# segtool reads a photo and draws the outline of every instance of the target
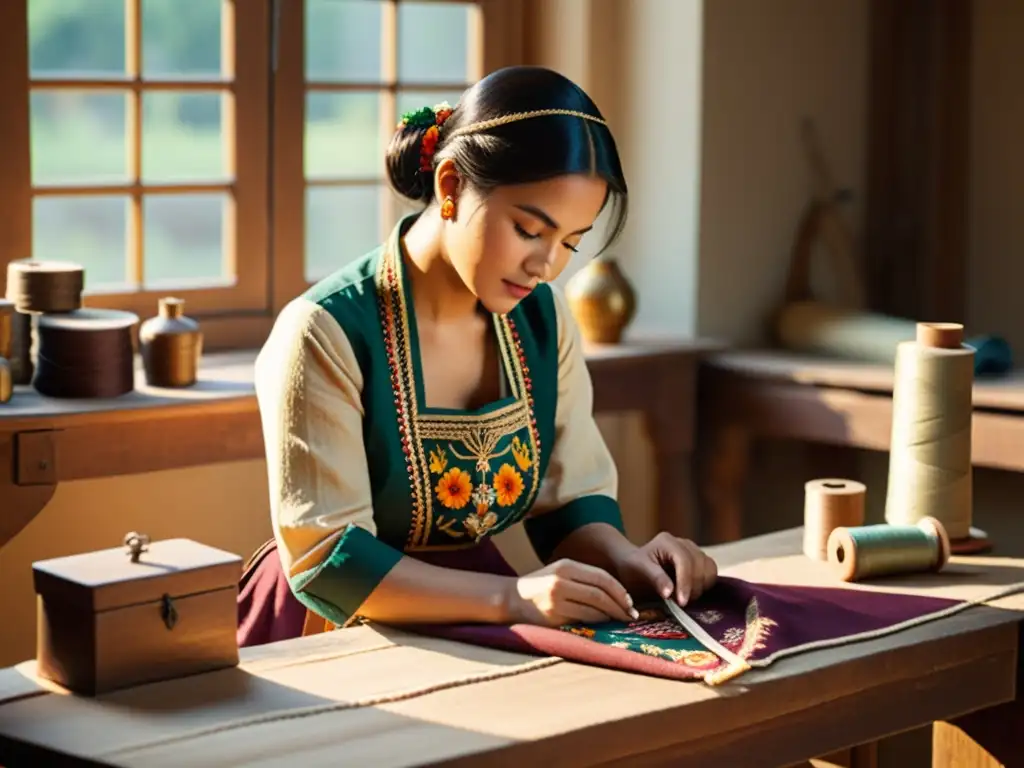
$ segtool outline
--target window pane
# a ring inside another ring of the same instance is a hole
[[[382,66],[382,1],[378,0],[305,0],[306,79],[316,81],[378,82],[383,81]]]
[[[144,78],[185,78],[196,77],[219,78],[221,74],[221,22],[222,4],[220,0],[142,0],[142,74]]]
[[[127,228],[130,199],[125,196],[86,197],[82,196],[44,197],[33,199],[33,258],[40,260],[72,261],[82,265],[85,273],[85,288],[89,291],[106,288],[126,286],[127,280]]]
[[[224,242],[225,220],[231,209],[227,194],[207,194],[157,195],[147,196],[143,202],[144,241],[145,255],[144,283],[149,287],[222,285],[233,277],[227,274]]]
[[[307,189],[305,229],[306,245],[305,271],[307,280],[312,282],[328,275],[377,247],[381,241],[380,218],[381,186],[371,185],[346,187],[313,187]]]
[[[185,181],[220,181],[225,179],[224,141],[222,135],[222,107],[225,97],[219,93],[171,92],[156,91],[143,94],[142,167],[143,182],[150,183]]]
[[[376,178],[382,176],[384,167],[382,129],[380,119],[380,96],[375,93],[318,93],[307,93],[305,140],[305,171],[307,178]]]
[[[28,0],[28,26],[30,53],[30,74],[34,77],[64,78],[105,77],[125,77],[125,0]]]
[[[450,91],[402,90],[397,93],[397,113],[399,117],[405,113],[419,109],[426,106],[433,107],[442,102],[448,102],[453,108],[457,105],[463,91]]]
[[[36,185],[124,183],[127,179],[126,114],[126,95],[120,92],[47,91],[32,91],[30,105],[32,183]]]
[[[469,18],[474,9],[469,3],[403,2],[398,5],[398,69],[400,81],[423,83],[456,83],[469,81]]]

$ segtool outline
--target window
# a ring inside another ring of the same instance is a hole
[[[286,7],[280,23],[280,65],[276,74],[276,91],[281,100],[275,112],[274,127],[279,153],[275,155],[276,192],[280,195],[274,206],[278,301],[283,302],[314,281],[374,247],[406,210],[389,190],[382,161],[388,141],[403,112],[444,101],[456,104],[463,90],[482,75],[482,11],[479,3],[447,0],[310,0]]]
[[[256,225],[264,216],[268,161],[265,101],[269,81],[266,25],[258,22],[264,0],[188,0],[27,0],[27,20],[30,232],[31,254],[35,259],[76,261],[85,267],[86,289],[94,303],[153,314],[158,296],[170,291],[182,293],[193,312],[260,309],[264,305],[267,253],[264,230]]]
[[[517,0],[6,0],[0,3],[0,48],[8,53],[0,78],[0,168],[0,284],[9,261],[26,257],[76,261],[86,268],[86,304],[132,310],[144,317],[154,314],[158,297],[173,293],[186,299],[188,313],[203,322],[210,348],[259,345],[279,308],[315,280],[375,246],[405,211],[387,189],[383,164],[385,146],[402,112],[445,100],[454,103],[465,88],[487,70],[516,60],[504,36],[519,35]]]

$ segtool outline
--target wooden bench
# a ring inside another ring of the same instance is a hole
[[[702,360],[698,389],[700,479],[697,490],[705,511],[702,517],[707,523],[704,538],[714,542],[734,541],[743,537],[741,500],[751,447],[756,439],[796,440],[823,446],[849,447],[885,451],[889,449],[892,411],[893,366],[825,359],[777,351],[730,351],[710,354]],[[975,466],[1024,472],[1024,371],[1006,377],[976,382],[974,391],[973,454]]]

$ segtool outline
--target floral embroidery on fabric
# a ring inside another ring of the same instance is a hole
[[[720,611],[712,610],[702,611],[695,614],[695,618],[702,624],[707,625],[712,625],[722,620],[723,615]]]
[[[469,502],[472,492],[472,483],[467,473],[456,466],[444,473],[436,487],[436,491],[439,501],[446,507],[453,509],[461,509]]]
[[[648,638],[661,639],[687,639],[691,636],[672,619],[666,619],[661,621],[640,621],[631,623],[621,630],[611,630],[615,634],[633,634]]]
[[[529,447],[521,441],[518,435],[513,437],[511,450],[514,459],[519,469],[525,472],[531,469],[533,465]]]
[[[533,412],[534,404],[529,369],[516,327],[510,316],[493,316],[499,349],[512,396],[509,403],[486,413],[436,414],[419,409],[412,357],[411,332],[402,279],[402,263],[391,245],[383,252],[377,272],[377,287],[381,319],[395,399],[398,426],[411,490],[412,516],[405,551],[470,546],[523,518],[532,504],[540,485],[540,438]]]
[[[511,506],[518,500],[524,489],[524,483],[521,475],[510,464],[503,464],[494,477],[494,489],[496,493],[496,500],[499,505],[505,507]]]
[[[723,626],[718,632],[709,635],[713,643],[707,647],[663,608],[645,606],[639,609],[639,619],[628,623],[612,622],[589,625],[564,625],[561,630],[605,645],[667,660],[691,668],[695,677],[716,677],[724,680],[749,667],[745,664],[765,647],[768,636],[777,622],[761,614],[756,596],[750,600],[745,609],[742,625]],[[729,623],[721,610],[696,611],[692,616],[698,622],[705,625]]]
[[[611,646],[665,659],[673,662],[704,667],[718,662],[718,657],[706,651],[703,645],[693,637],[661,608],[643,607],[638,610],[639,619],[626,623],[618,622],[590,625],[566,625],[561,628],[572,634]]]
[[[744,659],[750,659],[756,651],[763,649],[771,629],[777,625],[776,621],[761,615],[757,598],[753,597],[748,603],[745,616],[746,623],[744,635],[739,647],[736,651],[737,655]]]

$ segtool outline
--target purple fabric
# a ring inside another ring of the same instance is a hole
[[[897,629],[902,622],[924,618],[959,604],[959,600],[838,588],[801,587],[754,583],[722,576],[711,590],[685,609],[685,613],[722,648],[753,666],[780,651],[790,651],[815,642],[839,642],[867,632]],[[556,656],[583,663],[677,679],[709,679],[709,675],[733,670],[722,657],[706,651],[691,638],[691,650],[681,649],[678,641],[691,633],[656,605],[645,610],[641,620],[623,628],[627,642],[610,643],[601,625],[551,628],[528,625],[410,625],[408,631],[524,653]],[[253,557],[242,580],[239,602],[239,645],[248,646],[301,636],[306,611],[288,587],[275,546],[271,541]],[[473,549],[415,554],[417,558],[443,567],[512,576],[516,574],[492,542],[486,541]]]

